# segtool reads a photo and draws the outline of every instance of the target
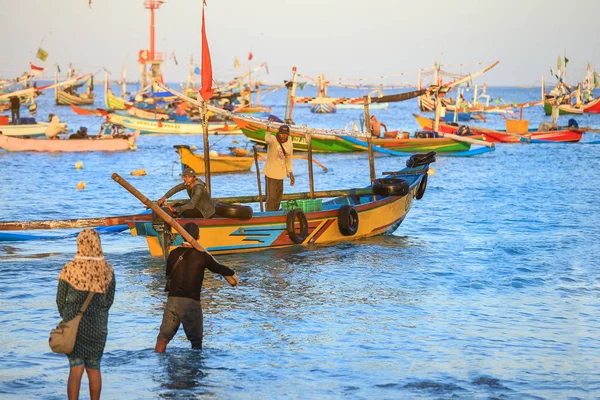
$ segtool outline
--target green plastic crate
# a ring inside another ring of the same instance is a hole
[[[294,209],[299,208],[305,213],[309,212],[320,211],[322,210],[322,199],[304,199],[302,200],[296,200],[282,201],[281,204],[282,210],[290,210]]]

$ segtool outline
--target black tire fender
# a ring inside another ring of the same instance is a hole
[[[403,196],[409,193],[410,189],[410,185],[408,181],[404,179],[396,178],[381,178],[373,180],[372,185],[373,194],[383,196]]]
[[[416,193],[415,197],[417,200],[421,200],[425,193],[427,185],[428,177],[428,176],[429,175],[425,174],[421,181]]]
[[[286,226],[287,232],[290,238],[294,243],[299,244],[303,243],[308,236],[308,222],[306,216],[302,210],[298,208],[288,211],[287,216],[286,222]],[[296,220],[300,226],[300,231],[299,234],[296,230]]]
[[[339,209],[338,220],[338,226],[341,233],[345,236],[351,236],[355,235],[358,230],[359,224],[359,218],[357,210],[353,206],[349,205],[344,205]]]
[[[214,202],[215,210],[215,214],[221,217],[228,218],[243,220],[247,220],[251,219],[253,215],[253,211],[252,207],[245,205],[233,204],[229,204],[218,202]]]

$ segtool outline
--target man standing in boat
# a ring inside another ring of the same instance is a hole
[[[280,126],[276,135],[274,137],[268,130],[265,135],[265,141],[267,144],[267,159],[262,172],[265,176],[266,186],[266,211],[277,211],[279,209],[283,194],[284,179],[289,175],[291,187],[295,184],[295,180],[292,169],[293,142],[289,136],[290,130],[289,125]]]
[[[18,96],[11,96],[10,99],[11,109],[12,125],[16,125],[20,123],[20,100]]]
[[[213,202],[204,182],[197,178],[195,171],[191,168],[186,168],[183,173],[184,182],[177,185],[172,188],[160,199],[156,202],[159,206],[163,205],[166,199],[185,189],[190,197],[190,201],[182,205],[174,206],[168,205],[167,207],[170,211],[176,213],[177,217],[194,218],[211,218],[215,213],[215,208]]]

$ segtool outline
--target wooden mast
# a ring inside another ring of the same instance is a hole
[[[370,177],[371,181],[375,180],[376,178],[373,153],[372,136],[371,129],[372,129],[370,121],[370,112],[369,105],[371,101],[370,95],[365,95],[364,98],[364,106],[365,124],[367,137],[368,147],[369,163]]]

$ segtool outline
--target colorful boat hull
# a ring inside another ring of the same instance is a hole
[[[126,110],[128,102],[125,101],[125,100],[114,95],[110,89],[108,89],[105,93],[105,105],[108,111],[109,110]]]
[[[45,136],[48,127],[48,123],[42,122],[38,122],[37,124],[17,125],[0,125],[0,131],[3,135],[13,137],[40,137]],[[65,122],[61,126],[66,127]]]
[[[471,133],[478,136],[484,136],[486,141],[491,142],[516,143],[522,142],[521,138],[525,138],[556,142],[578,142],[582,137],[584,130],[580,129],[562,128],[551,131],[545,131],[531,130],[523,134],[516,134],[502,131],[468,125]],[[433,131],[434,120],[427,118],[418,115],[414,115],[423,130]],[[438,132],[445,133],[456,134],[460,127],[440,122]]]
[[[56,99],[56,105],[93,105],[95,98],[92,93],[89,97],[87,94],[77,95],[70,94],[61,89],[57,88]]]
[[[600,97],[598,97],[590,102],[583,105],[584,114],[585,113],[600,113]]]
[[[108,152],[112,152],[132,150],[136,149],[135,143],[139,135],[139,131],[131,137],[127,139],[116,138],[114,139],[70,139],[54,140],[30,138],[22,138],[6,136],[0,133],[0,148],[14,152],[44,152],[48,153],[63,152],[91,152],[95,151]]]
[[[199,243],[213,254],[224,254],[250,252],[294,246],[321,245],[328,245],[365,238],[395,231],[405,218],[412,206],[414,198],[426,173],[426,166],[416,168],[412,174],[400,176],[410,183],[410,191],[403,196],[374,197],[374,195],[338,197],[323,203],[322,211],[306,212],[308,235],[299,243],[294,242],[287,229],[288,211],[254,213],[253,217],[246,221],[216,217],[209,219],[177,219],[180,225],[190,222],[197,223],[200,229]],[[146,237],[151,255],[158,257],[163,255],[162,235],[154,229],[150,216],[143,220],[139,219],[128,222],[133,235]],[[358,214],[358,227],[355,234],[346,236],[341,232],[338,221],[340,213],[340,208],[344,205],[352,205]],[[182,239],[177,235],[170,249],[180,244]]]
[[[470,144],[453,140],[448,138],[410,138],[406,139],[384,138],[373,138],[373,144],[387,149],[400,151],[410,153],[420,153],[434,150],[441,152],[458,152],[465,151],[470,149]],[[312,146],[314,152],[358,152],[367,150],[367,141],[361,139],[363,144],[352,143],[341,137],[324,135],[311,135]],[[256,143],[265,144],[266,126],[255,121],[248,121],[234,118],[234,121],[248,139]],[[307,151],[307,143],[304,134],[295,133],[292,128],[290,135],[295,151]]]
[[[109,113],[110,123],[122,125],[130,129],[135,130],[139,129],[142,134],[203,134],[203,126],[201,123],[153,120],[143,119],[116,113]],[[219,124],[209,124],[209,134],[220,135],[236,135],[241,133],[235,125],[231,124],[217,123]]]
[[[585,109],[584,107],[576,107],[572,105],[568,104],[560,104],[559,107],[559,115],[576,115],[583,114]],[[550,116],[552,112],[552,104],[546,100],[543,105],[544,111],[547,116]]]

